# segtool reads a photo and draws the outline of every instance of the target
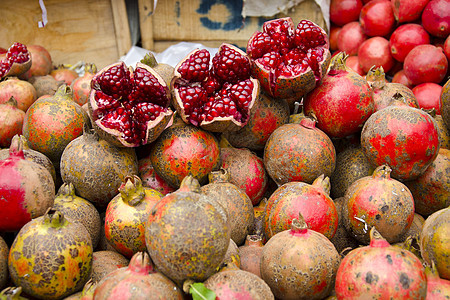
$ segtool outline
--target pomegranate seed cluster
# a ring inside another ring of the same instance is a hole
[[[30,55],[28,51],[26,46],[23,44],[16,42],[9,48],[6,56],[9,62],[12,63],[14,62],[19,63],[23,63],[29,60],[30,59]]]

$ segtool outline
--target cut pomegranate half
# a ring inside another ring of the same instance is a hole
[[[25,45],[17,42],[15,42],[7,51],[5,56],[0,62],[0,79],[9,76],[18,76],[24,73],[30,69],[32,62],[30,53]]]
[[[262,27],[263,31],[256,31],[249,40],[247,46],[247,52],[252,64],[251,74],[260,81],[262,88],[271,96],[277,98],[283,98],[287,100],[297,100],[314,88],[326,72],[329,64],[331,55],[329,49],[329,43],[327,34],[323,29],[314,23],[308,20],[301,20],[295,29],[294,23],[290,17],[286,17],[265,22]]]
[[[170,101],[170,92],[164,80],[151,67],[138,62],[135,69],[126,66],[122,61],[103,68],[93,77],[91,83],[91,90],[88,103],[89,112],[93,126],[101,137],[115,146],[135,147],[151,143],[159,136],[171,119],[173,112],[169,107]]]
[[[197,49],[188,54],[175,68],[171,85],[173,104],[183,121],[213,132],[237,131],[247,123],[252,109],[256,100],[259,96],[259,82],[250,75],[251,63],[245,52],[230,44],[223,43],[211,61],[209,52],[204,49]]]

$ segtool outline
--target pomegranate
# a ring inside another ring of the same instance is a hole
[[[230,239],[228,247],[225,255],[221,263],[221,266],[225,266],[234,265],[238,268],[240,268],[240,259],[239,250],[237,244],[232,240],[234,239]]]
[[[230,242],[230,228],[228,224],[227,212],[215,199],[201,193],[199,181],[190,175],[184,178],[178,190],[165,196],[153,207],[146,225],[145,238],[148,253],[159,270],[179,285],[186,280],[203,281],[215,273],[220,264],[223,260]]]
[[[414,197],[415,207],[415,211],[422,215],[427,216],[439,210],[450,206],[450,180],[449,176],[445,176],[450,172],[450,150],[441,148],[436,158],[421,176],[414,180],[405,183]]]
[[[444,124],[445,124],[447,129],[450,131],[450,78],[443,86],[440,97],[440,101],[441,113],[443,120]]]
[[[250,272],[261,278],[260,265],[261,267],[261,258],[263,247],[264,247],[262,237],[259,235],[247,235],[244,245],[239,246],[240,265],[240,269]]]
[[[84,72],[83,76],[75,78],[71,83],[71,87],[73,91],[73,100],[81,106],[88,102],[91,85],[91,80],[95,75],[97,71],[97,67],[93,63],[85,65]]]
[[[139,61],[151,67],[163,78],[166,83],[167,86],[170,86],[174,73],[175,68],[172,66],[168,64],[164,63],[158,63],[155,56],[154,56],[152,52],[149,52],[145,54],[145,56]]]
[[[412,83],[405,74],[404,70],[402,69],[394,74],[394,75],[391,82],[394,83],[398,83],[402,84],[411,89],[415,86]]]
[[[444,52],[448,60],[450,61],[450,34],[445,40],[443,47]]]
[[[378,36],[382,37],[390,34],[394,30],[396,22],[390,0],[373,0],[361,7],[361,11],[359,17],[359,21],[363,30],[366,35],[371,37]]]
[[[138,174],[137,158],[135,153],[134,148],[116,147],[101,139],[94,130],[85,125],[82,135],[76,138],[69,143],[64,150],[61,156],[60,170],[61,176],[64,182],[71,182],[74,186],[77,195],[91,202],[98,208],[105,209],[110,200],[117,195],[118,189],[124,180],[126,176]]]
[[[277,233],[290,228],[292,220],[301,214],[310,229],[320,233],[330,239],[334,236],[338,225],[338,214],[333,201],[329,196],[330,190],[330,182],[328,177],[321,175],[310,185],[303,182],[289,182],[282,185],[271,194],[265,207],[263,221],[264,231],[266,239],[269,239]]]
[[[446,149],[450,150],[450,130],[448,130],[441,115],[435,115],[434,118],[436,121],[438,129],[440,144],[440,149]],[[433,116],[432,112],[431,113]]]
[[[338,213],[339,219],[338,226],[335,235],[330,240],[333,244],[338,252],[342,254],[345,251],[359,247],[360,244],[359,241],[354,238],[349,231],[345,228],[342,217],[342,208],[345,201],[344,197],[341,197],[334,199],[334,202]]]
[[[50,75],[56,79],[58,81],[63,81],[66,85],[70,86],[73,80],[74,80],[79,77],[78,73],[74,70],[67,66],[63,65],[59,65],[50,72]]]
[[[425,272],[427,280],[427,295],[426,299],[431,300],[443,300],[450,297],[450,280],[440,278],[439,274],[434,263],[432,262],[431,266],[425,266]]]
[[[10,250],[8,264],[11,277],[14,284],[22,287],[24,292],[39,299],[61,299],[81,289],[88,280],[91,272],[93,250],[90,235],[82,224],[69,222],[60,211],[49,208],[43,216],[34,219],[23,226],[15,238]]]
[[[32,62],[31,66],[29,70],[31,76],[44,76],[50,74],[53,66],[52,61],[51,55],[47,49],[43,46],[34,44],[34,45],[27,45],[28,50],[31,55]]]
[[[113,251],[102,250],[104,251],[93,251],[93,259],[91,280],[95,283],[97,283],[102,279],[112,272],[120,268],[127,267],[129,264],[129,259],[126,258],[121,254],[117,252]]]
[[[217,140],[212,133],[190,124],[186,124],[182,119],[177,117],[172,125],[165,130],[152,145],[149,156],[152,165],[157,174],[174,188],[178,188],[184,177],[188,175],[192,175],[203,184],[206,182],[208,174],[213,170],[217,170],[220,166],[220,148]]]
[[[133,176],[127,176],[119,188],[119,194],[114,197],[108,204],[105,217],[105,234],[108,241],[118,252],[129,258],[138,252],[146,251],[145,238],[145,228],[148,216],[154,205],[164,196],[159,192],[150,188],[146,188],[142,186],[142,182],[138,176]]]
[[[333,244],[323,235],[313,230],[309,229],[307,225],[300,214],[298,219],[293,219],[291,229],[280,232],[272,237],[264,246],[261,258],[261,275],[264,280],[270,287],[275,296],[280,299],[322,299],[329,295],[333,289],[335,277],[340,263],[340,257]]]
[[[266,192],[268,187],[268,176],[264,166],[263,160],[257,155],[246,148],[235,148],[222,136],[220,143],[220,153],[221,167],[229,173],[231,183],[242,189],[250,199],[253,205],[257,205],[261,200]]]
[[[439,115],[441,114],[440,103],[440,97],[442,90],[442,86],[436,83],[430,82],[425,82],[417,85],[411,89],[417,99],[420,108],[425,109],[434,109],[436,114]]]
[[[45,96],[54,95],[55,93],[58,89],[64,82],[62,81],[58,81],[53,77],[50,75],[44,75],[42,76],[34,76],[29,79],[28,82],[30,82],[36,90],[36,94],[38,98]]]
[[[169,106],[170,102],[170,94],[167,86],[162,78],[151,67],[138,62],[135,69],[127,68],[124,62],[120,62],[105,67],[97,73],[91,80],[91,90],[88,103],[89,112],[94,128],[103,139],[116,146],[123,147],[134,147],[151,143],[159,136],[171,119],[173,113]]]
[[[62,85],[52,97],[44,98],[34,102],[26,112],[23,127],[23,135],[27,138],[29,147],[44,154],[51,160],[57,170],[59,169],[61,156],[66,146],[74,139],[82,135],[84,122],[88,121],[88,116],[79,105],[74,102],[72,98],[73,93],[70,86]]]
[[[47,209],[53,205],[55,194],[55,185],[51,175],[46,168],[34,162],[25,159],[23,151],[23,144],[21,139],[15,138],[11,144],[9,151],[9,157],[0,161],[0,199],[2,199],[2,208],[0,211],[0,231],[17,231],[24,225],[32,219],[43,215]]]
[[[351,234],[362,243],[368,244],[370,240],[369,234],[370,228],[375,227],[386,238],[388,242],[393,243],[400,241],[400,239],[411,226],[414,216],[414,200],[412,195],[408,188],[402,183],[390,177],[391,170],[387,165],[383,165],[376,168],[371,176],[366,176],[359,179],[352,183],[346,190],[342,213],[344,225]]]
[[[370,245],[351,250],[342,260],[336,275],[335,292],[338,299],[364,299],[368,298],[389,299],[425,299],[427,291],[427,282],[424,268],[418,258],[410,252],[397,247],[391,246],[373,227],[370,231]]]
[[[446,207],[433,213],[427,217],[423,226],[419,242],[421,251],[421,255],[425,262],[429,264],[434,263],[441,278],[450,280],[450,270],[449,265],[450,257],[448,254],[450,247],[450,240],[448,239],[448,235],[450,224],[450,207]]]
[[[365,76],[366,74],[361,67],[360,62],[359,64],[359,59],[357,55],[353,56],[349,56],[345,61],[346,66],[358,74],[362,76]]]
[[[143,186],[153,189],[159,192],[164,195],[175,191],[176,189],[171,186],[158,175],[155,171],[152,165],[149,156],[138,159],[139,178],[141,179]]]
[[[37,97],[36,90],[32,84],[27,81],[21,80],[14,77],[0,82],[0,103],[4,103],[8,101],[13,96],[17,102],[18,108],[26,112],[31,105],[36,101]]]
[[[0,60],[0,80],[8,76],[18,76],[28,71],[32,64],[32,58],[26,46],[18,42],[14,42],[8,49],[5,56]]]
[[[400,26],[395,29],[389,39],[390,45],[391,54],[397,61],[402,62],[404,61],[408,53],[415,47],[419,45],[426,44],[430,44],[430,36],[426,31],[421,25],[412,23],[408,23]]]
[[[315,126],[316,121],[308,117],[300,121],[300,124],[289,123],[281,126],[272,133],[267,142],[264,151],[264,164],[269,175],[278,186],[291,181],[301,181],[307,183],[311,183],[322,174],[329,178],[335,168],[336,153],[334,146],[330,138],[322,131]]]
[[[447,38],[450,34],[450,2],[447,0],[430,0],[427,4],[423,10],[421,18],[422,26],[432,35],[436,37]]]
[[[357,55],[358,53],[359,46],[367,39],[367,35],[365,34],[361,25],[358,21],[354,21],[344,25],[341,30],[338,37],[337,42],[338,51],[342,51],[351,56]]]
[[[338,49],[337,42],[339,34],[342,28],[333,24],[331,24],[329,36],[329,41],[330,47],[329,45],[330,51],[337,51]]]
[[[330,21],[339,26],[343,26],[349,23],[354,21],[358,21],[361,9],[363,5],[362,0],[331,0],[330,5]]]
[[[102,300],[107,299],[132,299],[140,300],[152,298],[157,299],[183,299],[182,291],[168,278],[156,270],[149,256],[146,252],[139,252],[134,255],[127,267],[120,268],[110,273],[99,282],[94,292],[94,299]]]
[[[448,69],[448,62],[442,48],[427,44],[425,45],[418,45],[411,50],[405,58],[403,68],[408,79],[415,85],[427,82],[439,83],[444,79]]]
[[[22,131],[23,121],[25,116],[25,112],[17,107],[17,102],[13,96],[8,100],[9,101],[0,104],[0,125],[1,123],[0,132],[0,147],[9,147],[11,143],[12,138],[16,135],[21,135]]]
[[[171,88],[173,96],[173,104],[183,121],[213,132],[235,131],[241,128],[248,122],[250,113],[259,94],[259,82],[250,76],[250,60],[244,52],[233,45],[224,43],[220,46],[210,65],[210,52],[205,49],[197,49],[191,52],[175,66],[174,77],[171,83]]]
[[[201,187],[201,192],[213,199],[223,206],[228,216],[229,227],[231,231],[230,236],[237,246],[244,243],[247,236],[252,233],[254,225],[254,213],[252,203],[250,199],[242,189],[230,182],[231,177],[227,170],[222,169],[218,171],[214,171],[209,174],[209,184],[205,185]]]
[[[87,230],[91,238],[94,250],[99,241],[100,237],[101,218],[99,213],[92,203],[76,195],[74,185],[70,182],[68,183],[63,183],[59,189],[54,200],[53,209],[55,209],[62,213],[69,221],[82,224]]]
[[[9,246],[5,241],[0,235],[0,289],[2,289],[7,285],[9,278],[8,266],[8,262]]]
[[[234,132],[224,132],[223,136],[229,141],[232,146],[240,148],[247,148],[253,151],[258,151],[263,150],[266,143],[269,137],[275,129],[288,122],[290,113],[289,104],[283,99],[277,99],[269,96],[265,93],[261,92],[258,101],[255,102],[255,106],[250,115],[248,123],[241,129]]]
[[[375,36],[364,41],[360,46],[358,50],[358,54],[360,64],[363,71],[367,73],[374,65],[378,67],[382,66],[385,72],[389,72],[394,65],[395,61],[391,54],[389,42],[386,38],[379,36]],[[388,0],[380,0],[386,2]]]
[[[345,64],[347,57],[344,53],[340,53],[333,57],[329,72],[324,77],[321,83],[310,93],[305,97],[303,102],[305,115],[313,114],[317,119],[317,127],[322,130],[330,137],[344,137],[360,131],[361,128],[364,123],[374,111],[374,106],[373,93],[367,81],[361,76],[350,70]]]
[[[329,64],[330,54],[327,34],[322,28],[308,20],[301,20],[295,29],[295,23],[288,17],[267,21],[263,24],[262,31],[256,31],[249,40],[247,46],[247,52],[252,63],[252,75],[259,80],[263,89],[270,95],[277,98],[289,99],[293,99],[297,100],[307,93],[312,90],[325,74]]]
[[[392,169],[391,177],[404,181],[412,180],[421,175],[437,156],[439,149],[439,139],[436,121],[427,113],[419,109],[404,105],[389,106],[372,114],[363,127],[361,135],[361,143],[364,153],[372,165],[379,166],[386,164]]]
[[[417,21],[421,16],[423,10],[427,4],[431,0],[416,0],[412,1],[408,0],[391,0],[392,7],[395,18],[398,23],[405,23]]]
[[[378,111],[388,106],[399,104],[397,103],[405,104],[412,107],[419,108],[419,104],[418,100],[412,90],[404,85],[403,84],[387,82],[383,67],[376,68],[371,68],[366,76],[366,79],[371,81],[370,85],[373,91],[373,97],[375,105],[375,111]]]

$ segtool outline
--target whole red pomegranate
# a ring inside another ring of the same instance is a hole
[[[29,70],[31,76],[42,76],[50,74],[53,66],[52,61],[51,55],[48,50],[44,47],[40,45],[35,44],[27,46],[28,50],[31,54],[32,64]]]
[[[450,34],[445,40],[443,48],[445,54],[448,60],[450,61]]]
[[[173,124],[162,132],[162,133],[152,145],[149,156],[152,165],[157,174],[174,188],[178,188],[181,182],[185,176],[191,175],[197,179],[202,183],[205,183],[208,175],[211,171],[216,170],[220,167],[220,148],[216,137],[211,133],[198,127],[186,123],[180,118],[176,118]]]
[[[12,138],[16,135],[21,135],[22,131],[23,121],[25,116],[25,112],[17,107],[17,101],[12,97],[8,101],[0,104],[0,125],[1,123],[0,132],[0,147],[9,147],[11,143]]]
[[[406,105],[399,105],[389,106],[372,114],[363,127],[361,135],[361,144],[364,152],[369,161],[372,165],[379,166],[386,164],[392,169],[392,177],[404,181],[414,179],[421,175],[437,156],[440,147],[436,121],[427,113],[419,109],[408,106]]]
[[[427,265],[425,267],[425,272],[427,280],[427,295],[426,299],[431,300],[443,300],[450,297],[450,280],[444,279],[440,277],[434,262],[432,262],[431,266]]]
[[[338,50],[337,42],[339,34],[342,28],[342,27],[334,25],[336,24],[331,24],[330,29],[329,37],[330,51],[332,51],[333,52]]]
[[[32,59],[30,54],[26,46],[22,43],[14,42],[8,49],[5,54],[0,61],[0,79],[10,76],[19,76],[23,74],[29,70],[32,64]]]
[[[414,87],[414,86],[410,80],[408,78],[405,73],[403,69],[401,69],[401,70],[395,73],[393,77],[391,82],[394,83],[398,83],[402,84],[411,89]]]
[[[334,236],[338,225],[338,214],[333,201],[329,196],[330,190],[330,179],[321,175],[311,185],[303,182],[289,182],[284,184],[272,193],[265,207],[263,222],[265,236],[267,240],[279,232],[290,229],[292,220],[298,217],[300,212],[309,228],[324,235],[330,239]]]
[[[421,18],[423,27],[432,35],[438,37],[443,38],[447,38],[450,34],[450,2],[447,0],[430,0],[423,10]]]
[[[339,53],[333,57],[329,72],[323,78],[320,84],[310,93],[303,100],[303,107],[305,115],[313,114],[317,119],[317,127],[322,130],[330,137],[344,137],[360,131],[360,129],[364,123],[374,111],[374,107],[373,92],[368,83],[363,77],[352,71],[344,64],[347,57],[344,53]]]
[[[255,102],[259,96],[260,86],[258,80],[251,77],[251,63],[246,53],[233,45],[224,43],[220,47],[210,63],[210,52],[205,49],[198,49],[193,51],[177,64],[171,84],[171,88],[174,99],[173,103],[178,113],[185,122],[212,132],[236,131],[243,127],[248,121]]]
[[[334,170],[336,159],[336,152],[333,144],[330,138],[322,131],[316,127],[316,121],[308,117],[301,120],[299,124],[289,123],[281,126],[274,131],[267,142],[264,151],[264,163],[268,174],[278,186],[293,181],[299,181],[311,183],[322,174],[329,177]]]
[[[308,20],[301,20],[295,29],[294,21],[288,17],[267,21],[262,25],[262,31],[256,31],[249,40],[247,46],[247,52],[252,63],[252,75],[259,80],[263,89],[270,95],[277,98],[292,99],[298,99],[313,89],[325,73],[329,64],[330,54],[327,34],[322,28]]]
[[[163,78],[150,67],[138,62],[135,69],[129,68],[122,61],[108,66],[99,71],[91,80],[91,90],[88,103],[89,113],[94,128],[103,139],[116,146],[123,147],[134,147],[150,143],[158,137],[170,121],[173,113],[169,106],[170,102],[170,95],[169,90]]]
[[[103,300],[110,299],[135,299],[140,300],[152,298],[157,299],[183,299],[183,293],[171,280],[156,270],[147,252],[139,252],[133,256],[128,266],[116,270],[110,273],[99,282],[94,292],[93,299]]]
[[[250,272],[261,278],[261,270],[260,272],[262,250],[264,246],[262,238],[260,235],[248,235],[245,240],[245,244],[240,246],[238,250],[240,259],[240,269]]]
[[[8,101],[13,96],[17,102],[18,108],[26,112],[31,105],[35,102],[37,98],[37,94],[36,90],[32,84],[27,81],[16,78],[9,78],[1,82],[0,83],[0,103],[4,103]]]
[[[379,36],[375,36],[364,41],[360,46],[358,50],[358,56],[361,67],[366,74],[373,66],[378,67],[382,66],[385,72],[389,72],[394,65],[395,61],[391,53],[389,42],[386,38]],[[380,0],[385,1],[387,0]]]
[[[338,37],[337,42],[338,51],[342,51],[351,56],[357,55],[358,53],[359,46],[367,39],[367,35],[365,34],[361,25],[358,21],[354,21],[344,25],[341,30]]]
[[[73,91],[73,100],[81,106],[88,102],[91,86],[91,81],[97,71],[97,67],[93,63],[85,65],[84,72],[83,76],[78,77],[73,80],[71,84],[71,87]]]
[[[69,86],[71,85],[72,81],[79,77],[78,73],[74,70],[64,65],[59,65],[50,72],[50,75],[56,79],[58,81],[64,81],[65,84]]]
[[[389,39],[391,53],[394,59],[400,62],[404,61],[408,53],[415,47],[419,45],[426,44],[430,44],[430,36],[422,26],[418,24],[412,23],[408,23],[400,26],[395,29]]]
[[[446,76],[448,68],[448,62],[442,48],[427,44],[425,45],[418,45],[411,50],[405,58],[403,68],[408,79],[415,85],[427,82],[440,83]]]
[[[358,21],[361,9],[363,5],[362,0],[331,0],[330,5],[330,21],[339,26],[343,26],[349,23],[354,21]]]
[[[47,209],[53,205],[55,194],[55,184],[49,171],[44,167],[37,163],[25,159],[23,151],[23,141],[19,138],[14,138],[9,150],[9,157],[0,161],[0,199],[2,199],[2,208],[0,211],[0,231],[16,231],[32,219],[43,215]]]
[[[430,0],[391,0],[392,7],[395,18],[398,23],[404,23],[413,22],[420,19],[423,10]]]
[[[41,152],[50,158],[56,169],[59,169],[61,156],[66,146],[74,139],[83,134],[84,123],[88,120],[88,116],[82,108],[72,100],[73,93],[71,88],[64,84],[58,88],[57,92],[53,96],[35,101],[31,107],[26,111],[23,127],[23,134],[26,138],[30,147],[34,150]]]
[[[298,219],[292,220],[292,224],[289,230],[285,230],[273,236],[264,246],[261,258],[261,277],[270,287],[275,296],[279,299],[323,299],[330,294],[333,288],[336,273],[340,263],[340,257],[334,245],[323,235],[313,230],[309,229],[306,223],[303,219],[300,214]]]
[[[346,66],[358,74],[362,76],[366,75],[366,72],[363,71],[359,62],[359,59],[357,55],[353,56],[349,56],[345,61]]]
[[[372,0],[366,4],[362,7],[360,12],[359,21],[366,35],[371,37],[376,36],[387,36],[394,30],[396,22],[390,0]]]
[[[139,159],[138,162],[139,176],[142,181],[142,185],[144,186],[158,191],[164,195],[175,191],[176,189],[171,186],[158,175],[155,171],[152,165],[149,156]]]
[[[434,109],[436,114],[439,115],[441,114],[440,103],[440,97],[442,89],[442,86],[436,83],[431,82],[428,82],[417,85],[411,89],[416,97],[420,108],[425,109]]]
[[[427,284],[425,270],[420,260],[412,253],[406,250],[390,245],[377,231],[374,226],[370,231],[370,245],[353,249],[343,258],[337,271],[335,289],[337,299],[344,299],[348,300],[359,299],[426,299],[427,289]]]

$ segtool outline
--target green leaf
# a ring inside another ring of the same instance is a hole
[[[203,283],[194,283],[190,285],[189,293],[192,295],[193,300],[215,300],[216,296],[215,292],[205,287]]]

